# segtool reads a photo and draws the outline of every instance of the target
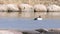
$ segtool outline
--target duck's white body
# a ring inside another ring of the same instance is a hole
[[[42,18],[37,18],[37,20],[42,20]]]

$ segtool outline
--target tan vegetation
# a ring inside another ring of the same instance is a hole
[[[52,4],[56,4],[60,5],[60,0],[0,0],[0,3],[3,4],[10,4],[8,3],[18,4],[25,3],[33,5],[36,4],[46,4],[44,5]]]

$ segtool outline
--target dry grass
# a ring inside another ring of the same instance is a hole
[[[25,3],[33,5],[36,4],[46,4],[44,5],[53,4],[59,4],[60,1],[58,0],[0,0],[0,3],[3,4],[10,4],[8,3],[16,4]]]

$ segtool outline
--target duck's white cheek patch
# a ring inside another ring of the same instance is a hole
[[[37,20],[42,20],[42,18],[37,18]]]

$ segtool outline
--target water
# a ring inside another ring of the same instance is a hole
[[[28,29],[29,30],[42,28],[60,28],[60,20],[58,19],[49,19],[39,20],[27,19],[15,18],[0,18],[0,29],[21,29],[19,30],[23,29],[21,30],[27,30]]]

